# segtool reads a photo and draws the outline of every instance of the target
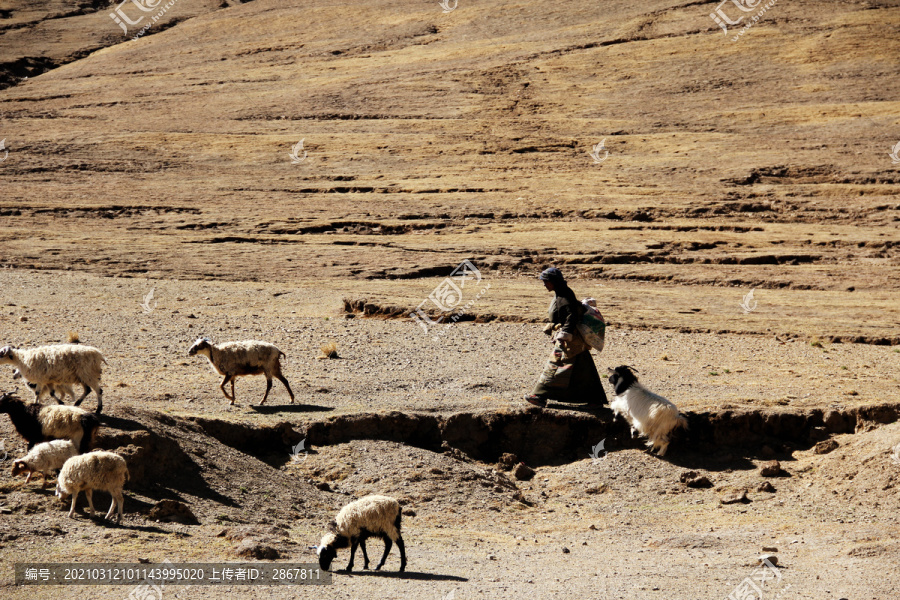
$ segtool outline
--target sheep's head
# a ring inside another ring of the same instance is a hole
[[[7,392],[0,395],[0,413],[8,413],[11,407],[15,404],[21,404],[21,402],[15,395],[18,388],[17,388],[12,392]]]
[[[329,532],[324,535],[316,549],[319,560],[320,569],[329,570],[330,566],[337,554],[338,547],[344,547],[340,543],[342,537],[345,541],[347,538],[343,536],[339,536]]]
[[[55,495],[64,501],[71,495],[64,491],[58,479]]]
[[[193,356],[199,353],[208,352],[212,345],[212,341],[208,338],[198,338],[190,348],[188,352],[188,356]]]
[[[15,460],[13,466],[12,472],[12,476],[16,476],[28,470],[27,466],[24,460]]]
[[[609,382],[614,386],[615,392],[618,395],[623,393],[632,385],[638,381],[637,377],[629,366],[623,366],[625,365],[614,368],[616,369],[608,368],[609,376]]]
[[[0,363],[11,363],[12,361],[13,350],[12,347],[8,345],[0,348]]]

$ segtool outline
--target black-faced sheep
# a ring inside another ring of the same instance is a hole
[[[385,544],[385,551],[375,570],[380,570],[384,564],[394,541],[399,548],[401,563],[399,571],[404,572],[406,565],[406,559],[404,543],[401,534],[401,510],[398,501],[394,498],[377,495],[370,495],[350,503],[339,512],[335,520],[329,524],[329,532],[325,534],[316,548],[320,566],[324,570],[328,570],[339,548],[351,547],[350,561],[345,570],[352,571],[355,554],[358,545],[362,548],[364,559],[364,569],[370,568],[364,540],[370,537],[381,537]]]
[[[69,458],[63,466],[57,479],[56,495],[64,501],[69,495],[73,496],[68,518],[73,518],[78,495],[83,490],[88,500],[90,515],[94,515],[92,496],[93,490],[108,491],[112,497],[112,502],[109,510],[105,517],[108,521],[118,504],[117,524],[121,522],[124,502],[122,491],[125,481],[130,477],[125,459],[115,453],[103,451],[95,451]]]
[[[294,395],[287,380],[282,374],[280,360],[284,353],[271,344],[259,341],[240,341],[215,344],[208,338],[199,338],[188,351],[189,356],[200,355],[206,356],[214,370],[224,377],[220,387],[226,397],[230,399],[233,406],[235,400],[234,379],[240,376],[264,374],[267,381],[267,388],[261,404],[264,404],[272,385],[272,377],[276,378],[284,384],[293,404]],[[231,382],[231,395],[226,391],[225,385]]]
[[[24,457],[15,460],[11,475],[16,476],[24,472],[28,473],[25,481],[26,485],[36,471],[42,475],[42,489],[47,488],[47,478],[50,473],[61,468],[68,459],[78,454],[76,446],[69,440],[55,440],[35,445]]]
[[[88,452],[94,435],[99,425],[99,420],[96,415],[78,407],[51,405],[27,404],[10,393],[0,394],[0,414],[7,413],[15,429],[26,440],[29,451],[35,444],[52,439],[69,439],[79,448],[79,452]]]
[[[102,390],[100,384],[102,364],[106,362],[99,350],[93,347],[76,344],[62,344],[27,349],[20,349],[7,346],[0,349],[0,364],[10,364],[15,366],[26,380],[37,385],[35,389],[35,403],[46,386],[81,384],[84,388],[84,393],[74,403],[77,407],[93,389],[97,396],[97,415],[102,411]]]

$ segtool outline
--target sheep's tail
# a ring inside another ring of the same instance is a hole
[[[398,535],[401,534],[401,523],[402,511],[402,507],[398,507],[397,515],[395,519],[394,525]]]
[[[279,354],[278,358],[280,359],[282,357],[286,357],[286,354],[283,352],[279,350]]]
[[[130,479],[130,473],[126,466],[124,476],[125,474],[125,481],[129,481]]]
[[[689,424],[687,418],[683,415],[679,414],[676,420],[676,427],[681,427],[686,430],[689,430]]]
[[[81,424],[83,431],[83,435],[80,444],[79,453],[82,454],[89,452],[96,432],[100,425],[98,417],[93,413],[87,413],[81,417]]]

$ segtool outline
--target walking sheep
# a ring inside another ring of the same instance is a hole
[[[381,537],[385,544],[385,551],[375,570],[381,570],[392,547],[392,542],[396,542],[399,549],[401,562],[399,571],[403,572],[407,564],[404,544],[401,534],[401,510],[397,499],[378,495],[370,495],[350,503],[340,510],[335,520],[329,524],[329,532],[325,534],[316,548],[322,570],[328,570],[339,549],[351,546],[350,562],[345,570],[352,571],[355,554],[358,545],[361,547],[364,559],[364,569],[369,569],[369,559],[366,551],[365,540],[370,537]]]
[[[102,363],[106,362],[99,350],[93,347],[76,344],[62,344],[27,349],[20,349],[7,346],[0,349],[0,364],[13,364],[27,381],[35,384],[35,403],[46,386],[54,386],[80,384],[85,388],[83,394],[73,403],[77,407],[93,389],[97,396],[97,415],[102,411],[102,390],[100,386]],[[57,403],[63,403],[58,398]]]
[[[69,495],[73,495],[71,506],[68,517],[73,518],[78,495],[81,491],[85,491],[90,511],[89,515],[94,516],[92,497],[93,490],[106,491],[112,495],[112,502],[105,519],[109,520],[117,504],[118,508],[117,524],[121,522],[124,500],[122,491],[125,481],[130,478],[125,459],[115,453],[103,451],[95,451],[69,458],[63,466],[57,479],[56,495],[64,501]]]
[[[75,400],[75,395],[72,387],[66,384],[48,384],[39,388],[38,384],[25,380],[26,385],[32,390],[36,397],[35,401],[38,403],[43,396],[44,392],[49,391],[50,396],[57,400],[60,405],[67,394]],[[17,380],[23,378],[21,371],[18,369],[14,369],[12,379]]]
[[[659,448],[658,457],[664,456],[669,445],[671,432],[678,427],[688,428],[687,419],[680,414],[676,406],[669,400],[650,391],[640,383],[630,367],[622,365],[613,369],[609,367],[609,381],[614,386],[615,398],[610,405],[616,416],[622,415],[631,426],[632,436],[636,433],[649,437],[647,444],[651,452]]]
[[[208,338],[199,338],[188,351],[189,356],[205,355],[216,372],[224,377],[220,387],[226,397],[231,400],[231,406],[235,401],[234,379],[240,376],[264,374],[267,381],[267,388],[261,404],[264,404],[272,385],[272,377],[276,378],[284,384],[290,396],[292,405],[294,401],[294,395],[287,380],[282,374],[280,360],[284,353],[271,344],[259,341],[240,341],[215,344]],[[231,394],[230,397],[224,386],[231,381]]]
[[[88,451],[95,433],[100,423],[96,415],[78,407],[51,405],[27,404],[10,393],[0,394],[0,414],[8,414],[16,431],[25,439],[29,450],[36,444],[51,439],[69,439],[79,448],[79,452],[83,453]]]
[[[47,477],[52,471],[60,469],[68,459],[78,454],[76,446],[69,440],[53,440],[53,441],[41,443],[35,446],[23,457],[14,461],[12,476],[16,476],[24,472],[28,473],[25,481],[26,485],[36,471],[42,475],[42,489],[47,488]]]

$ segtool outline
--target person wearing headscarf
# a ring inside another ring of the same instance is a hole
[[[548,291],[554,292],[554,298],[549,307],[550,322],[543,331],[550,336],[555,345],[547,363],[532,393],[525,396],[526,402],[544,408],[550,399],[565,403],[584,403],[598,408],[608,402],[599,375],[590,352],[591,347],[584,341],[577,327],[584,313],[583,305],[579,302],[559,269],[552,267],[542,271],[539,277]]]

